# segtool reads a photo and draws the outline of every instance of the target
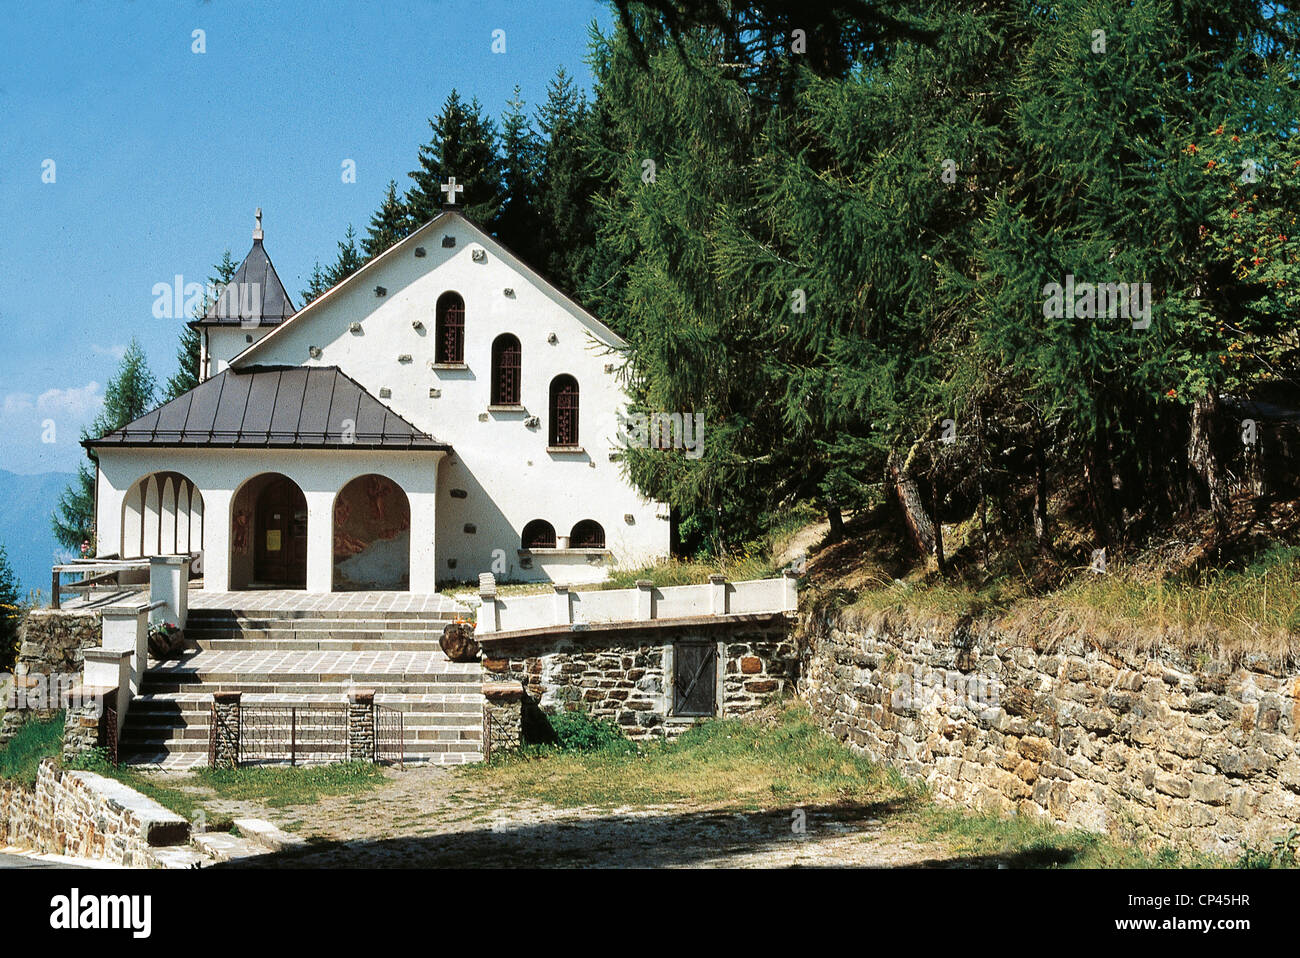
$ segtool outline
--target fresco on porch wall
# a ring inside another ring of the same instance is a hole
[[[366,475],[353,480],[342,489],[335,500],[333,522],[334,587],[338,591],[367,589],[398,590],[409,588],[410,520],[409,502],[404,492],[389,479],[376,475]]]

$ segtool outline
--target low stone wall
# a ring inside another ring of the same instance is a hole
[[[674,737],[698,720],[672,715],[673,694],[670,686],[673,649],[680,643],[716,642],[720,648],[716,680],[715,715],[731,718],[760,707],[768,698],[792,688],[798,669],[797,654],[785,616],[766,616],[744,621],[639,627],[615,627],[521,636],[478,636],[483,647],[485,678],[495,687],[505,684],[521,685],[545,712],[583,709],[596,718],[614,721],[632,738]],[[498,725],[509,717],[497,716]]]
[[[0,781],[0,844],[26,848],[34,851],[102,860],[126,866],[150,867],[156,864],[152,853],[159,848],[187,842],[190,826],[184,819],[116,781],[90,772],[59,770],[51,759],[41,763],[35,787]]]
[[[1264,655],[1248,655],[1241,664],[1193,661],[1172,648],[1157,653],[1113,651],[1084,635],[1069,636],[1042,648],[983,623],[950,629],[900,624],[870,626],[817,621],[801,636],[806,658],[800,690],[823,726],[839,739],[928,783],[939,800],[999,813],[1019,812],[1129,840],[1152,838],[1230,855],[1246,844],[1256,848],[1300,825],[1300,669]]]
[[[102,636],[102,618],[99,612],[37,609],[27,613],[19,628],[20,648],[16,668],[22,687],[7,694],[6,711],[0,723],[0,748],[8,743],[25,722],[32,718],[40,720],[51,718],[62,706],[61,693],[80,682],[83,665],[83,652],[89,648],[99,648]]]

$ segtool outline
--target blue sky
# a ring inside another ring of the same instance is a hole
[[[316,258],[329,263],[349,221],[362,233],[390,178],[404,190],[433,117],[453,86],[498,119],[516,83],[532,111],[559,65],[588,90],[591,76],[585,62],[589,23],[611,24],[612,14],[596,0],[450,0],[294,3],[137,1],[8,4],[0,44],[0,338],[0,398],[6,426],[0,468],[23,473],[73,469],[80,460],[79,429],[94,416],[124,346],[133,335],[141,340],[160,384],[174,372],[180,320],[154,318],[153,286],[174,279],[203,283],[227,246],[237,261],[249,250],[255,207],[263,208],[266,248],[296,304]],[[505,53],[492,53],[494,30],[505,30]],[[356,183],[343,183],[343,161],[355,161]],[[203,29],[206,53],[193,52],[193,31]],[[54,183],[42,182],[52,159]]]

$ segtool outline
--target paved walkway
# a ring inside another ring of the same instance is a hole
[[[427,651],[365,651],[205,650],[189,654],[179,659],[156,662],[150,665],[150,676],[161,678],[176,674],[226,675],[267,677],[273,680],[299,680],[303,678],[381,675],[422,679],[438,675],[479,674],[482,669],[478,662],[453,663],[436,647]]]
[[[296,590],[256,590],[225,592],[191,589],[189,595],[189,609],[194,610],[269,611],[274,612],[355,612],[378,613],[440,613],[447,614],[467,611],[466,607],[444,595],[403,592],[354,592],[312,593]]]

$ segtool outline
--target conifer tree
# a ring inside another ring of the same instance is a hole
[[[327,271],[321,267],[320,260],[315,260],[307,287],[300,292],[299,297],[304,307],[331,287]]]
[[[17,579],[10,564],[4,544],[0,544],[0,673],[11,673],[16,662],[19,649],[19,629],[25,610]]]
[[[154,406],[157,393],[157,385],[138,340],[133,338],[129,344],[117,372],[107,385],[103,406],[93,421],[81,433],[82,440],[98,438],[140,417]],[[73,481],[61,495],[51,521],[56,540],[67,549],[78,551],[94,551],[94,500],[95,478],[93,453],[88,453],[90,464],[82,463]]]
[[[502,119],[501,148],[501,165],[504,196],[502,208],[495,225],[497,237],[527,262],[539,265],[542,251],[541,220],[537,208],[538,179],[541,161],[541,145],[524,110],[520,89],[517,85]]]
[[[201,332],[187,323],[182,329],[180,336],[180,348],[178,352],[178,371],[168,380],[164,394],[164,400],[170,400],[197,386],[199,382],[201,354]],[[238,268],[231,255],[231,251],[227,247],[220,262],[214,265],[212,274],[208,280],[208,289],[219,289],[232,279]],[[192,319],[201,320],[212,304],[206,289],[203,301]]]
[[[416,228],[441,212],[446,196],[440,189],[447,179],[454,176],[466,190],[457,196],[457,206],[470,218],[489,231],[494,231],[504,203],[501,163],[497,150],[497,130],[491,118],[483,116],[481,106],[475,98],[466,104],[454,89],[447,99],[439,116],[429,121],[432,137],[419,151],[419,168],[409,174],[413,182],[404,200]]]
[[[357,245],[355,228],[349,223],[345,233],[345,239],[337,244],[339,251],[336,261],[329,269],[326,274],[327,288],[337,285],[362,267],[365,262]]]
[[[390,180],[382,203],[377,211],[372,215],[366,236],[362,241],[361,245],[366,261],[373,259],[407,236],[411,228],[409,215],[405,205],[397,192],[396,182]]]

